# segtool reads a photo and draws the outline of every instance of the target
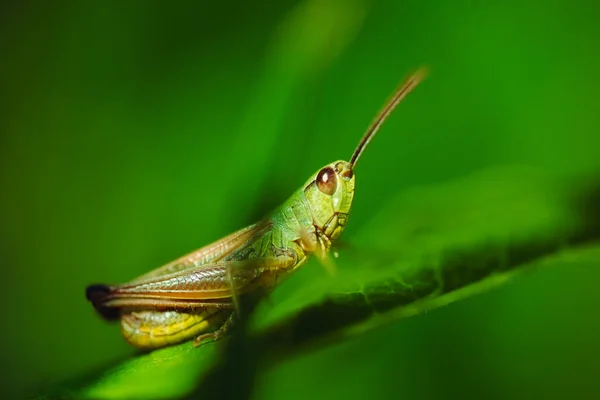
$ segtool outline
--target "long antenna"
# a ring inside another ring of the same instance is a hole
[[[390,100],[386,104],[371,124],[365,133],[354,152],[349,162],[351,167],[355,166],[360,156],[368,144],[375,135],[383,123],[389,115],[395,108],[406,96],[409,93],[427,76],[427,68],[420,68],[406,79],[394,93]]]

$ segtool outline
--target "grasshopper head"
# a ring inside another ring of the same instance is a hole
[[[350,210],[354,196],[355,178],[351,163],[344,161],[337,161],[325,166],[309,179],[304,188],[304,193],[310,207],[313,217],[313,223],[330,239],[337,239],[345,227],[347,220],[347,216]]]
[[[327,236],[327,238],[335,240],[340,236],[347,222],[347,218],[353,200],[355,183],[354,169],[359,158],[388,116],[399,103],[426,75],[426,69],[421,68],[407,78],[396,91],[366,131],[348,162],[344,161],[337,161],[327,165],[309,179],[304,188],[304,193],[310,207],[313,218],[313,223],[318,229],[318,234]]]

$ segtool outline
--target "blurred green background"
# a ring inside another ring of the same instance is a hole
[[[84,299],[84,286],[94,282],[122,282],[256,220],[283,200],[322,165],[336,159],[348,159],[365,127],[402,77],[419,65],[429,65],[432,74],[389,120],[360,163],[354,211],[346,235],[350,238],[390,196],[416,185],[448,181],[485,168],[508,164],[527,164],[557,175],[586,174],[600,169],[600,116],[597,97],[600,80],[600,8],[592,1],[557,1],[449,2],[340,0],[266,1],[217,2],[3,2],[0,11],[1,151],[3,302],[2,354],[3,360],[2,397],[20,397],[102,367],[136,352],[121,339],[118,326],[103,323]],[[256,398],[396,397],[422,399],[457,398],[597,398],[600,392],[599,265],[582,262],[568,268],[542,270],[494,291],[376,331],[355,340],[278,365],[261,375]]]

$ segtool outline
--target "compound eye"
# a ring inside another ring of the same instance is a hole
[[[324,193],[328,195],[332,195],[335,193],[337,186],[337,179],[336,175],[334,171],[331,167],[326,167],[321,170],[318,174],[316,179],[316,183],[319,190]]]

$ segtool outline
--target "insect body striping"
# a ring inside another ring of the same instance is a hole
[[[176,343],[199,335],[221,324],[232,313],[234,309],[202,307],[186,312],[170,311],[125,310],[121,317],[122,332],[126,340],[137,347],[144,348],[156,348]],[[313,216],[303,188],[297,192],[272,214],[270,221],[271,228],[225,257],[224,261],[239,261],[270,258],[288,257],[294,260],[289,264],[294,269],[302,265],[307,259],[308,253],[299,242],[304,238],[300,233],[303,229],[315,233]],[[205,274],[201,278],[190,273],[184,276],[189,281],[179,285],[187,284],[189,288],[198,291],[214,285],[214,278],[225,280],[225,273],[211,269],[200,269],[194,274]],[[267,270],[259,268],[253,270],[252,279],[244,285],[251,285],[258,276],[263,279],[256,285],[265,288],[275,286],[288,271],[277,267]],[[133,285],[136,291],[144,293],[162,290],[165,279],[159,281],[151,280]],[[176,270],[168,279],[175,280],[180,276]],[[177,297],[178,293],[174,291],[170,296]]]
[[[121,328],[123,335],[127,341],[140,348],[156,348],[178,343],[201,334],[213,326],[221,324],[226,320],[232,311],[224,309],[210,308],[204,308],[197,312],[189,313],[174,311],[135,311],[124,313],[121,319]]]
[[[123,285],[90,285],[85,294],[100,314],[107,319],[120,319],[124,337],[133,345],[143,348],[156,348],[195,338],[195,345],[207,338],[219,339],[230,325],[236,310],[238,296],[259,289],[270,289],[290,273],[305,263],[311,252],[323,257],[345,229],[353,200],[355,183],[354,168],[363,151],[392,110],[424,78],[424,71],[420,70],[403,83],[372,123],[359,143],[349,162],[337,161],[323,167],[264,221],[252,225],[178,259]]]

